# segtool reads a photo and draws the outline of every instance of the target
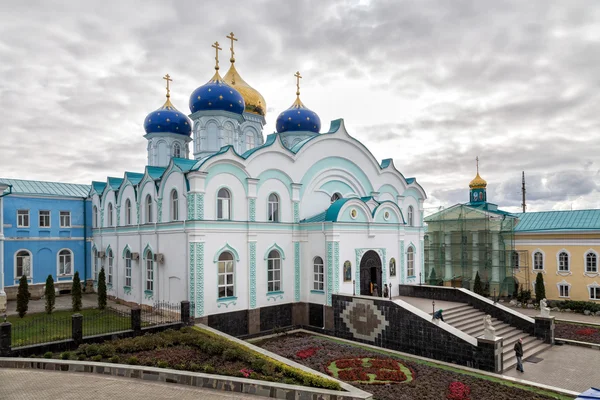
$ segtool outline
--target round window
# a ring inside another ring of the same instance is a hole
[[[386,211],[384,214],[384,218],[385,220],[389,220],[390,216],[390,213]]]
[[[350,214],[353,219],[357,217],[357,211],[356,209],[352,209],[350,213]]]

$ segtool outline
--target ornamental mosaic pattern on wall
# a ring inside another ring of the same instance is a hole
[[[383,312],[376,306],[372,300],[357,298],[353,298],[341,313],[341,317],[346,326],[355,338],[360,339],[374,343],[376,338],[389,326],[389,321],[387,321]]]

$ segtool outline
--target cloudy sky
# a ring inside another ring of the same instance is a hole
[[[479,155],[481,175],[489,182],[488,199],[511,211],[519,211],[521,171],[526,173],[529,210],[599,208],[600,200],[600,1],[521,1],[480,0],[401,1],[397,0],[303,1],[62,1],[0,2],[0,136],[0,177],[85,183],[144,169],[147,155],[142,123],[146,114],[164,103],[164,73],[172,75],[172,101],[181,111],[188,111],[188,95],[213,75],[213,42],[218,41],[228,49],[226,36],[231,30],[240,38],[236,45],[236,67],[246,81],[262,93],[268,104],[266,133],[273,132],[276,115],[294,102],[295,70],[302,71],[302,101],[321,116],[324,132],[332,119],[344,118],[350,133],[368,146],[378,160],[392,157],[405,177],[415,176],[428,193],[427,211],[468,200],[468,184],[475,174],[475,157]],[[229,54],[223,54],[222,72],[227,71]]]

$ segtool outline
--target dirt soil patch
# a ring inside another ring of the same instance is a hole
[[[448,399],[523,400],[539,400],[565,398],[558,395],[554,396],[538,391],[530,391],[515,387],[508,382],[493,378],[489,380],[456,372],[425,364],[380,353],[356,346],[338,342],[328,338],[299,333],[272,338],[258,343],[260,347],[295,361],[318,371],[332,375],[331,367],[332,363],[340,364],[340,360],[345,360],[341,366],[352,373],[338,374],[339,379],[346,377],[352,385],[373,394],[374,398],[383,400]],[[379,361],[369,363],[369,367],[377,366],[390,371],[397,367],[386,367],[386,361],[401,361],[400,365],[410,371],[412,379],[401,379],[402,383],[378,384],[359,382],[369,375],[361,375],[360,367],[367,367],[367,359],[374,359]],[[306,357],[305,349],[317,349],[311,356]],[[356,368],[352,369],[352,359],[356,360]]]

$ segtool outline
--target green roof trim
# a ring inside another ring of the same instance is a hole
[[[90,185],[40,181],[0,178],[0,182],[4,183],[12,187],[12,194],[25,194],[50,196],[83,197],[87,198],[91,189]],[[10,192],[10,188],[5,191],[6,193]]]
[[[92,187],[94,191],[100,195],[103,193],[106,186],[106,182],[92,181]]]
[[[183,172],[189,172],[197,162],[197,160],[193,160],[180,158],[173,158],[172,160],[174,165],[175,165],[180,168]]]
[[[366,197],[358,198],[356,197],[344,198],[337,200],[330,205],[327,210],[308,218],[301,220],[300,223],[328,222],[337,222],[339,214],[342,208],[346,202],[353,200],[360,200],[364,203],[374,198],[370,197]],[[380,203],[376,201],[379,205]]]
[[[118,190],[123,181],[123,178],[109,177],[108,178],[108,185],[114,190]]]
[[[578,210],[531,212],[516,214],[519,220],[515,230],[517,232],[563,231],[576,230],[600,230],[600,209],[595,209],[591,210]]]
[[[154,180],[159,180],[162,176],[166,169],[167,168],[162,167],[148,166],[146,168],[147,171],[149,176]]]
[[[130,184],[136,185],[140,183],[143,178],[144,174],[143,173],[125,172],[125,179],[132,183]]]

